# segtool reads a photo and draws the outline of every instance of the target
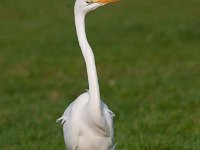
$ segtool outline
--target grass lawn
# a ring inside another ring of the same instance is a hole
[[[117,4],[103,7],[88,15],[87,20],[87,31],[88,37],[95,54],[102,98],[116,115],[114,122],[115,128],[115,137],[117,145],[116,150],[200,150],[200,0],[122,0]],[[0,7],[0,132],[0,150],[64,150],[65,148],[62,130],[61,126],[55,122],[69,104],[88,87],[85,66],[76,37],[73,16],[73,9],[74,1],[60,0],[0,0]]]

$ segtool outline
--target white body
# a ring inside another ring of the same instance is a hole
[[[97,120],[95,113],[90,107],[88,104],[89,98],[89,93],[87,92],[79,96],[76,100],[71,103],[64,113],[62,117],[66,120],[64,124],[63,125],[63,129],[65,142],[68,150],[112,150],[114,149],[113,142],[113,133],[114,135],[112,124],[112,119],[114,115],[107,107],[102,101],[102,116],[101,120]]]
[[[110,111],[106,105],[101,101],[100,96],[99,87],[94,57],[92,50],[87,40],[85,32],[85,17],[88,12],[101,6],[105,3],[97,3],[96,0],[93,4],[92,2],[88,3],[84,0],[76,0],[74,12],[75,14],[75,22],[77,35],[79,43],[84,59],[85,59],[88,78],[89,87],[89,91],[82,94],[76,100],[71,103],[65,111],[61,118],[57,119],[63,124],[63,128],[65,143],[68,150],[114,150],[114,139],[113,122],[113,118],[114,114]]]

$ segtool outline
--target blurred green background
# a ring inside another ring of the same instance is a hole
[[[120,150],[200,150],[200,0],[122,0],[117,4],[105,6],[89,14],[87,18],[87,30],[88,38],[94,50],[99,78],[102,98],[116,115],[114,123],[115,127],[116,148]],[[61,116],[68,104],[84,91],[88,87],[85,66],[77,40],[74,27],[73,10],[74,1],[60,0],[0,0],[0,7],[0,132],[0,150],[65,150],[62,127],[54,121]]]

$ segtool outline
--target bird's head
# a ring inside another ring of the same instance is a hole
[[[119,0],[76,0],[75,5],[75,13],[80,13],[85,15],[92,10],[94,10],[101,6],[111,3],[113,3]]]

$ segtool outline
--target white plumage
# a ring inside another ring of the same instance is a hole
[[[114,150],[114,138],[113,121],[114,113],[108,109],[107,105],[102,102],[100,98],[99,86],[98,81],[94,57],[92,50],[87,40],[85,32],[85,17],[88,12],[106,4],[115,1],[113,0],[76,0],[74,9],[75,17],[75,22],[77,34],[78,39],[84,59],[85,59],[89,85],[89,90],[81,95],[68,106],[61,118],[56,121],[61,121],[63,128],[65,143],[68,150]]]

